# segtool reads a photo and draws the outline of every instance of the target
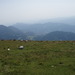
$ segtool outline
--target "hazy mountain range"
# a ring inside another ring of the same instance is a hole
[[[60,31],[71,32],[75,32],[75,17],[69,17],[67,18],[59,18],[53,19],[41,20],[37,22],[39,23],[31,24],[17,23],[13,25],[12,26],[17,28],[22,31],[26,33],[31,32],[36,34],[37,35],[41,35],[39,34],[43,35],[41,34],[46,34],[50,32],[56,31]]]
[[[61,18],[63,17],[59,18],[47,19],[39,21],[37,22],[44,23],[50,22],[55,23],[62,23],[70,25],[75,25],[75,16],[71,17],[65,17]]]
[[[57,31],[53,31],[55,32],[51,32],[43,36],[39,36],[34,38],[34,40],[42,40],[45,41],[43,40],[50,41],[48,40],[54,41],[58,41],[71,40],[75,40],[75,33],[69,32]]]
[[[32,25],[22,24],[23,23],[12,25],[15,27],[24,32],[32,32],[36,34],[37,35],[47,34],[47,33],[55,31],[61,31],[70,32],[74,32],[75,34],[75,25],[71,25],[60,23],[55,23],[47,22],[49,23],[40,24],[42,23],[38,24],[30,24]]]
[[[9,40],[16,39],[17,40],[26,39],[26,36],[23,32],[16,28],[12,27],[7,27],[3,25],[0,25],[0,40]]]
[[[47,20],[39,22],[40,23],[31,24],[17,23],[11,26],[7,26],[9,27],[2,25],[0,25],[0,39],[5,39],[10,40],[8,39],[13,39],[22,40],[20,39],[28,40],[26,39],[33,40],[75,40],[75,24],[74,26],[75,22],[74,23],[75,19],[75,18],[69,18],[67,19],[56,19],[52,21],[53,20]]]

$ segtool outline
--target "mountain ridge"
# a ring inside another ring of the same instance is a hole
[[[41,34],[39,35],[44,34],[46,34],[50,32],[57,31],[61,31],[70,32],[74,32],[75,34],[75,26],[74,25],[70,25],[61,23],[53,23],[49,22],[47,23],[40,24],[42,23],[40,23],[28,25],[24,24],[26,25],[22,24],[24,25],[20,24],[21,25],[16,24],[18,25],[13,25],[13,27],[15,27],[19,29],[24,32],[32,32],[38,35]]]
[[[46,41],[50,41],[48,40],[53,41],[67,41],[65,40],[70,41],[75,40],[75,33],[71,32],[58,31],[53,31],[55,32],[51,32],[43,36],[35,37],[35,41],[36,40],[42,41],[40,40]]]
[[[22,39],[26,39],[26,35],[16,28],[16,31],[15,28],[11,28],[3,25],[0,25],[0,40],[3,40],[1,39],[6,40],[16,39],[17,40]],[[14,30],[13,31],[13,29],[14,29]],[[17,32],[17,30],[18,30],[18,31]]]

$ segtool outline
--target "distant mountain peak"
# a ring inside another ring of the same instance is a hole
[[[4,26],[5,25],[0,25],[0,41],[2,39],[7,40],[16,39],[17,41],[19,37],[20,39],[18,40],[23,39],[26,39],[27,36],[22,32],[16,28],[14,27],[10,27],[12,28],[8,27]]]

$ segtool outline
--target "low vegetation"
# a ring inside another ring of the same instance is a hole
[[[75,75],[75,41],[25,41],[11,40],[7,41],[9,40],[1,40],[0,43],[0,75]],[[24,46],[24,49],[19,49],[18,47],[20,46]],[[9,48],[10,50],[7,49]]]

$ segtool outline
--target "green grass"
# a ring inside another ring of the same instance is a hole
[[[9,40],[11,41],[0,41],[0,75],[75,75],[75,41],[27,41],[29,42],[21,41],[13,41]],[[24,48],[25,49],[21,50],[17,48],[21,45],[25,46],[24,47]],[[10,50],[11,49],[10,51],[7,50],[9,46]]]

